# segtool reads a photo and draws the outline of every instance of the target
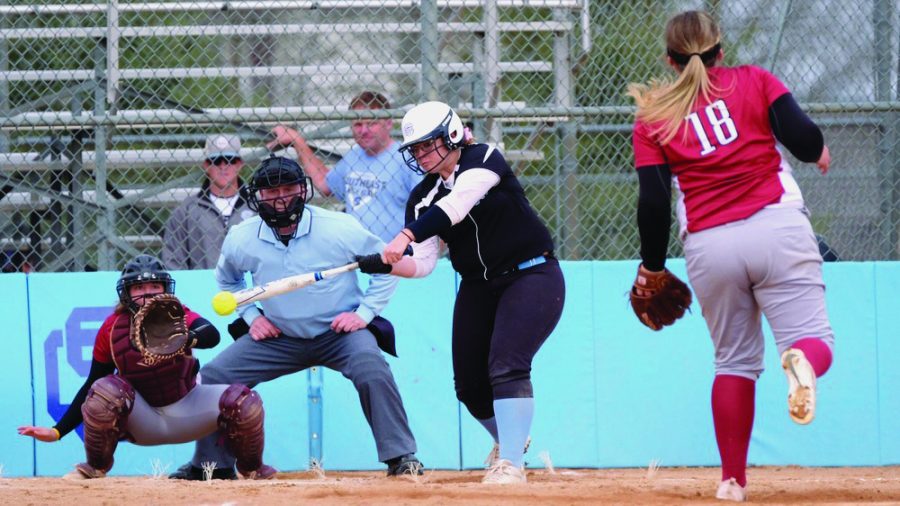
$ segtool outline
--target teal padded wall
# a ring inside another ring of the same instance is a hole
[[[535,360],[533,370],[536,404],[532,446],[526,460],[533,466],[541,466],[544,451],[558,467],[635,467],[657,460],[663,465],[718,465],[708,398],[713,376],[711,342],[698,305],[677,324],[655,333],[642,326],[633,315],[626,299],[637,265],[635,261],[601,262],[563,262],[567,288],[564,317]],[[900,262],[825,264],[828,308],[836,338],[834,366],[819,382],[818,418],[808,427],[795,426],[787,417],[785,382],[768,327],[766,369],[757,386],[756,417],[749,458],[751,464],[844,465],[883,465],[900,463],[900,440],[895,436],[900,410],[900,368],[895,364],[900,348],[894,317],[900,304]],[[7,385],[22,385],[3,396],[0,405],[9,414],[0,432],[0,443],[5,447],[4,476],[61,475],[84,457],[77,432],[56,443],[40,443],[16,434],[14,428],[25,424],[53,425],[85,380],[96,329],[115,304],[116,273],[0,274],[7,345],[0,359],[0,372]],[[402,281],[385,314],[397,326],[399,358],[387,358],[398,383],[425,467],[446,469],[479,468],[492,445],[489,436],[455,400],[450,354],[451,323],[457,278],[445,260],[428,279]],[[327,469],[383,469],[352,385],[338,373],[325,370],[323,390],[323,466]],[[301,373],[258,386],[266,407],[267,461],[284,470],[306,469],[309,460],[307,374]],[[215,349],[197,351],[203,364],[231,343],[225,329],[230,319],[214,315],[208,302],[217,289],[210,271],[174,272],[179,297],[221,329],[222,341]],[[116,454],[115,475],[150,474],[154,459],[171,470],[190,459],[192,444],[142,448],[123,442]],[[668,264],[677,275],[684,276],[684,262],[676,259]]]

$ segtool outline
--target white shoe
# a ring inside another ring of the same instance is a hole
[[[81,480],[102,478],[106,476],[106,472],[96,470],[87,464],[85,463],[80,463],[75,466],[75,469],[62,476],[63,479],[68,480]]]
[[[716,493],[716,499],[739,502],[743,502],[747,500],[747,495],[746,488],[739,485],[733,477],[729,479],[721,482]]]
[[[495,442],[490,452],[486,458],[484,462],[485,468],[489,468],[493,466],[499,458],[500,453],[499,443]],[[530,446],[531,442],[531,437],[529,436],[526,440],[523,451],[523,454],[526,454]]]
[[[77,470],[72,470],[61,477],[62,479],[72,481],[76,481],[89,479],[87,477]]]
[[[799,424],[808,424],[814,419],[816,400],[816,376],[813,368],[801,350],[791,348],[782,353],[782,364],[789,383],[788,405],[789,409],[789,414],[793,421]]]
[[[514,484],[527,483],[527,481],[524,469],[513,465],[509,460],[503,459],[497,459],[495,463],[488,469],[486,474],[481,483],[492,484]]]

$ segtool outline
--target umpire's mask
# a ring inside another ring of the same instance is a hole
[[[304,173],[299,164],[291,159],[277,156],[273,154],[262,162],[252,176],[246,188],[246,196],[249,208],[258,213],[263,221],[272,229],[274,234],[286,245],[296,234],[296,225],[301,219],[305,205],[312,198],[313,190],[310,180]]]

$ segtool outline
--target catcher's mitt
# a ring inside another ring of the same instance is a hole
[[[131,344],[142,354],[144,363],[153,364],[184,353],[189,338],[184,307],[173,294],[160,294],[145,302],[132,320],[130,335]]]
[[[670,325],[683,316],[692,301],[692,293],[686,284],[666,269],[659,272],[648,271],[641,265],[638,270],[637,277],[631,290],[630,299],[633,310],[640,321],[653,330],[659,330],[664,326]]]

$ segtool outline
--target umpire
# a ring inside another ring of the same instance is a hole
[[[307,289],[288,293],[262,301],[262,309],[250,304],[238,310],[250,329],[201,370],[203,384],[242,383],[252,388],[259,383],[319,365],[339,371],[355,385],[365,417],[375,437],[379,460],[387,464],[389,476],[421,471],[421,464],[415,456],[416,448],[399,392],[389,367],[380,350],[376,335],[385,339],[381,344],[386,351],[393,350],[393,332],[386,320],[376,318],[396,289],[397,280],[389,276],[373,276],[366,292],[360,290],[355,272],[322,281]],[[356,255],[381,249],[385,244],[351,216],[305,205],[313,194],[309,180],[294,160],[273,156],[261,162],[248,187],[249,207],[259,214],[234,227],[226,237],[215,272],[220,289],[234,291],[245,288],[244,275],[249,271],[256,286],[291,275],[315,271],[352,262]],[[169,478],[198,479],[201,461],[215,461],[218,469],[231,470],[235,460],[218,442],[219,436],[215,434],[199,441],[193,460],[182,467]]]

